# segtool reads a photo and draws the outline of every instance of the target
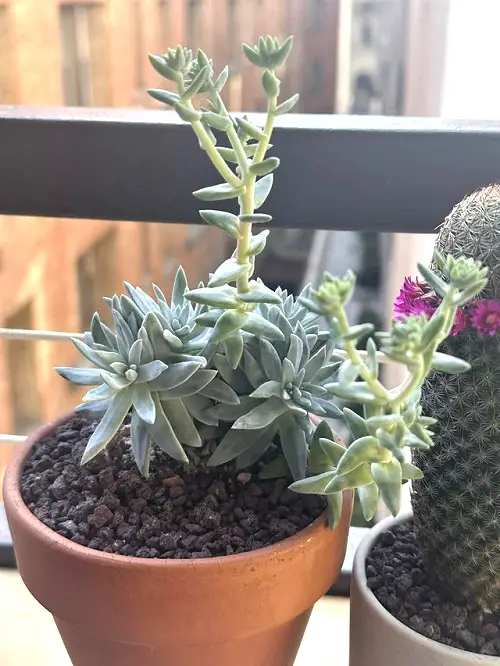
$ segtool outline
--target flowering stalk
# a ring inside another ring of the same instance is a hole
[[[405,283],[420,300],[419,313],[402,314],[393,323],[391,332],[376,334],[382,352],[388,358],[405,366],[408,371],[407,381],[389,392],[378,379],[379,369],[375,342],[370,337],[366,349],[366,358],[360,357],[356,343],[374,329],[369,323],[350,327],[344,310],[355,288],[354,276],[350,271],[342,279],[325,274],[324,281],[310,299],[304,299],[304,305],[329,320],[332,340],[343,343],[348,358],[339,367],[337,381],[326,386],[337,398],[362,405],[363,418],[345,407],[343,411],[354,440],[346,451],[334,444],[334,436],[324,422],[320,436],[314,439],[310,454],[310,469],[314,475],[294,483],[291,488],[298,492],[324,494],[338,511],[342,490],[357,487],[365,519],[370,520],[374,515],[380,494],[393,516],[399,512],[401,500],[401,485],[403,481],[420,478],[423,473],[405,459],[404,448],[428,449],[432,444],[432,427],[434,419],[423,416],[420,404],[420,387],[432,369],[453,374],[469,371],[469,365],[458,358],[437,352],[438,347],[451,332],[458,311],[486,286],[488,269],[469,259],[436,256],[435,260],[445,280],[421,264],[419,269],[429,286],[440,298],[440,302],[430,316],[426,309],[428,301],[423,299],[430,291],[424,291],[424,283]]]

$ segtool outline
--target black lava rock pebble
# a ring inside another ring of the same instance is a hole
[[[211,469],[204,463],[203,450],[207,451],[205,460],[213,449],[213,442],[207,443],[203,449],[197,449],[198,465],[184,465],[176,462],[157,449],[153,451],[149,478],[143,478],[135,466],[130,449],[130,425],[124,424],[106,450],[84,466],[80,465],[82,454],[97,423],[76,416],[33,448],[26,461],[21,480],[21,492],[26,505],[40,521],[61,535],[81,545],[106,552],[145,558],[193,559],[215,557],[255,550],[281,541],[295,534],[315,520],[325,508],[324,500],[311,496],[294,495],[293,502],[283,479],[256,482],[257,476],[249,472],[236,472],[231,465]]]
[[[473,600],[462,598],[456,593],[452,595],[436,587],[426,569],[422,550],[418,542],[412,522],[396,526],[390,531],[384,532],[369,554],[366,567],[367,584],[381,604],[395,617],[418,633],[443,644],[471,652],[493,656],[500,656],[500,612],[485,614]]]

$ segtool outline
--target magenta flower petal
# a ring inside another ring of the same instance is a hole
[[[404,315],[409,316],[414,315],[425,314],[429,318],[439,305],[439,301],[427,283],[406,277],[399,294],[394,303],[394,312],[397,319]]]
[[[457,312],[453,328],[451,330],[451,335],[453,336],[457,335],[461,332],[467,327],[469,323],[469,319],[465,311],[460,308]]]
[[[477,301],[472,304],[471,309],[471,324],[478,332],[481,337],[488,335],[492,336],[500,330],[500,303],[490,300],[483,301]]]

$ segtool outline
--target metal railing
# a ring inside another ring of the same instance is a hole
[[[500,123],[386,117],[293,115],[281,118],[272,140],[283,162],[267,207],[275,226],[307,229],[421,233],[432,233],[453,205],[475,188],[500,179]],[[154,111],[13,107],[0,107],[0,214],[89,219],[198,223],[200,218],[191,190],[212,183],[217,177],[208,160],[200,159],[199,148],[190,128],[179,121],[175,113]],[[0,338],[57,341],[68,341],[83,334],[2,328]],[[17,443],[25,437],[0,434],[0,443]]]

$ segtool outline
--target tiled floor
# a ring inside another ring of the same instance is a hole
[[[71,666],[50,614],[46,611],[33,599],[24,586],[16,571],[0,569],[0,666]],[[297,659],[295,666],[348,666],[348,600],[334,597],[326,597],[316,605]]]

